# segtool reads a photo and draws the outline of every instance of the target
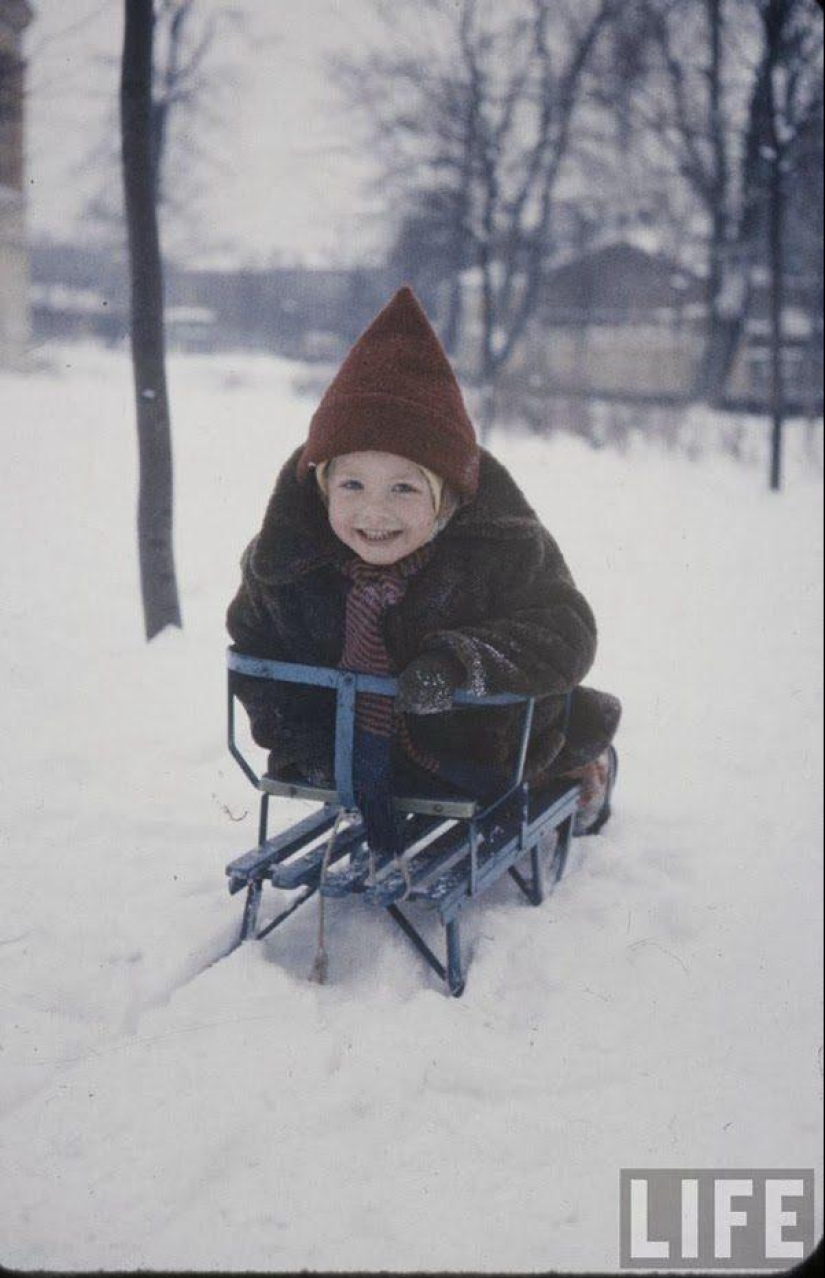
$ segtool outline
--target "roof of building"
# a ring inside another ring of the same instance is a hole
[[[681,307],[703,300],[704,283],[701,278],[671,258],[661,253],[651,253],[628,241],[619,241],[587,252],[550,270],[545,279],[540,310],[546,318],[574,313],[608,314],[616,316],[665,307]]]

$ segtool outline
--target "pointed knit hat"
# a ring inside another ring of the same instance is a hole
[[[480,454],[474,431],[456,379],[442,345],[411,288],[401,287],[352,347],[312,417],[308,439],[297,465],[298,478],[303,480],[311,466],[343,454],[360,451],[380,451],[398,454],[441,475],[462,497],[471,498],[477,490]]]

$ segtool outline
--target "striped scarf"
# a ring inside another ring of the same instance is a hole
[[[352,582],[346,601],[344,650],[339,664],[344,669],[378,675],[389,675],[394,673],[384,640],[382,622],[387,608],[398,604],[406,593],[409,578],[421,569],[429,560],[435,548],[430,543],[392,565],[371,565],[356,557],[342,564],[342,571]],[[382,737],[392,737],[394,728],[393,704],[391,699],[380,694],[359,693],[356,703],[356,727]],[[437,766],[434,760],[424,758],[411,742],[405,719],[400,715],[397,722],[400,741],[405,752],[428,771],[435,771]]]

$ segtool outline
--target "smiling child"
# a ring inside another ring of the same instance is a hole
[[[434,781],[478,794],[494,790],[509,773],[518,748],[520,710],[508,706],[472,711],[451,710],[454,691],[527,693],[537,698],[524,774],[533,783],[554,775],[576,775],[584,784],[577,833],[595,833],[608,817],[617,756],[611,744],[622,711],[616,697],[581,686],[596,652],[596,626],[590,606],[576,587],[559,548],[505,468],[478,444],[456,380],[440,342],[412,291],[404,286],[388,303],[351,350],[312,418],[308,439],[283,466],[260,530],[242,557],[242,583],[228,611],[227,626],[238,649],[251,655],[398,676],[396,701],[373,694],[359,696],[356,711],[356,795],[364,796],[369,840],[395,851],[397,831],[388,805],[374,801],[399,783]],[[271,773],[326,784],[333,775],[334,697],[326,690],[247,679],[238,683],[256,741],[269,749]],[[565,697],[572,692],[571,715],[565,724]]]

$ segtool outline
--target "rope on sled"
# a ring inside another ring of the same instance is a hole
[[[320,876],[319,911],[316,952],[309,978],[313,983],[326,984],[329,966],[328,957],[325,945],[325,898],[323,888],[331,858],[342,822],[347,814],[347,809],[340,807],[325,847]],[[404,890],[400,900],[406,900],[412,885],[409,867],[401,852],[396,852],[392,862],[404,881]],[[376,870],[375,853],[373,848],[368,842],[369,868],[368,882],[373,885],[376,880]]]
[[[309,979],[319,984],[326,983],[328,972],[328,958],[325,946],[325,898],[323,891],[327,871],[341,825],[347,810],[342,806],[339,810],[325,848],[320,877],[318,938],[315,957]]]
[[[402,895],[397,899],[401,902],[406,901],[412,886],[412,882],[410,868],[402,853],[395,853],[393,857],[393,868],[398,872],[404,883],[404,889]],[[377,882],[375,853],[371,845],[368,849],[369,861],[369,866],[367,882],[370,887],[374,886]]]

